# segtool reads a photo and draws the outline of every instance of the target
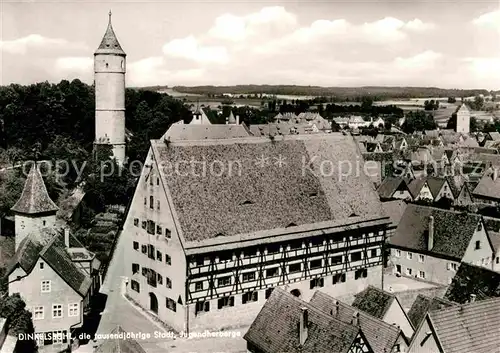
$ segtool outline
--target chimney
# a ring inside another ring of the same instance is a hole
[[[239,119],[239,115],[236,115],[236,124],[239,125],[240,124]]]
[[[433,216],[429,216],[428,233],[428,250],[431,251],[434,245],[434,218]]]
[[[335,316],[339,316],[339,302],[337,301],[335,301]]]
[[[352,325],[354,326],[358,326],[359,324],[359,312],[355,312],[352,317]]]
[[[474,294],[470,294],[470,298],[469,302],[472,303],[474,303],[476,299],[476,295]]]
[[[300,345],[304,345],[305,342],[308,336],[308,311],[306,307],[301,307],[301,313],[299,327],[299,337]]]
[[[66,247],[69,248],[69,230],[68,228],[64,228],[64,242]]]

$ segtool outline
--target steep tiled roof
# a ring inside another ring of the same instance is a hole
[[[472,265],[465,263],[461,263],[459,268],[452,281],[444,297],[448,300],[459,303],[466,303],[470,300],[471,294],[477,295],[477,300],[484,299],[490,297],[500,297],[500,273],[481,267]]]
[[[498,177],[494,180],[492,172],[486,172],[480,180],[478,184],[473,191],[473,194],[476,195],[491,198],[500,199],[500,177]],[[498,172],[500,175],[500,170]]]
[[[447,300],[435,297],[432,298],[419,294],[412,305],[408,313],[408,317],[415,328],[418,328],[420,324],[424,319],[428,311],[434,311],[442,309],[446,307],[457,305],[456,303],[453,303]]]
[[[369,286],[364,290],[356,295],[352,306],[362,311],[379,319],[383,319],[387,311],[396,297],[392,294],[384,291],[373,286]]]
[[[489,353],[497,350],[500,345],[500,304],[500,298],[496,298],[460,306],[455,306],[429,313],[430,320],[444,352],[463,353]]]
[[[103,38],[98,48],[94,54],[112,54],[125,55],[125,53],[121,47],[115,34],[111,22],[111,14],[110,12],[108,26],[105,33]]]
[[[489,132],[488,134],[492,141],[500,141],[500,133],[498,132]]]
[[[127,333],[120,327],[122,326],[117,326],[117,328],[113,329],[110,334],[110,339],[104,340],[102,344],[98,347],[95,353],[146,353],[146,352],[137,341],[131,338],[125,338],[127,337],[123,334]]]
[[[351,306],[341,302],[320,291],[316,291],[310,301],[310,304],[324,313],[333,316],[346,323],[350,323],[354,314],[359,312],[359,325],[374,353],[386,353],[391,352],[401,333],[400,329],[394,325],[390,325],[382,320],[370,315]]]
[[[308,303],[304,302],[283,290],[276,288],[268,299],[243,338],[264,353],[284,352],[291,353],[339,353],[348,352],[359,332],[359,328],[344,322],[324,313]],[[308,309],[308,333],[307,338],[303,346],[300,345],[299,336],[299,323],[302,306]]]
[[[407,189],[407,187],[406,183],[403,178],[399,177],[386,177],[378,188],[377,190],[381,199],[387,199],[392,198],[394,194],[400,187],[403,188]]]
[[[390,201],[384,202],[382,204],[383,211],[385,215],[390,217],[391,222],[393,226],[397,227],[406,208],[407,204],[402,200],[394,200]]]
[[[418,251],[428,251],[427,241],[428,235],[429,216],[434,216],[434,245],[431,251],[433,253],[452,257],[456,259],[462,259],[477,226],[481,218],[477,215],[457,212],[417,205],[409,204],[406,209],[394,234],[391,238],[390,243],[395,246],[399,246]]]
[[[436,198],[436,197],[446,181],[446,179],[445,178],[433,177],[427,177],[426,180],[430,190],[434,198]]]
[[[192,140],[215,139],[224,139],[248,137],[249,133],[242,124],[237,125],[215,124],[211,125],[205,124],[172,124],[162,138],[163,139],[168,139],[172,142],[177,141]]]
[[[416,178],[418,179],[413,179],[408,185],[409,190],[413,197],[414,198],[416,198],[419,194],[422,189],[426,183],[426,178]]]
[[[282,122],[278,123],[261,124],[253,125],[249,127],[250,131],[253,136],[264,136],[291,135],[311,133],[313,132],[313,127],[307,123],[297,123]]]
[[[37,261],[39,257],[40,252],[43,248],[43,246],[32,234],[23,239],[19,245],[18,249],[14,255],[11,259],[7,268],[6,275],[10,275],[15,268],[19,265],[23,269],[25,273],[30,273]]]
[[[91,282],[92,282],[90,277],[85,275],[80,269],[78,269],[71,259],[65,247],[60,243],[61,235],[58,235],[53,238],[54,239],[41,250],[40,255],[70,287],[82,296],[85,296],[90,288]]]
[[[182,235],[187,242],[197,242],[214,238],[218,235],[232,236],[287,227],[291,223],[302,225],[334,220],[348,220],[350,215],[375,218],[381,215],[381,204],[373,185],[364,173],[352,173],[347,177],[348,162],[353,166],[360,157],[352,137],[339,134],[319,134],[289,137],[273,140],[258,138],[182,142],[166,144],[161,141],[151,141],[156,162],[162,165],[174,165],[179,161],[203,161],[207,167],[207,172],[202,174],[202,169],[191,172],[182,170],[178,173],[161,173],[171,198]],[[346,176],[339,178],[338,173],[331,175],[326,167],[320,174],[320,164],[326,161],[346,172]],[[216,161],[214,172],[210,172],[210,167]],[[311,170],[304,168],[304,159],[307,167],[311,166]]]
[[[57,212],[58,208],[54,202],[50,199],[41,174],[37,166],[33,165],[27,177],[21,196],[11,210],[18,213],[27,214],[35,214],[51,212]]]
[[[495,251],[496,252],[500,251],[500,233],[498,232],[488,231],[488,234],[492,243],[493,247]]]

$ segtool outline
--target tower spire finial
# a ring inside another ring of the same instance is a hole
[[[111,19],[112,13],[110,9],[108,14],[109,16],[109,23],[111,23]]]

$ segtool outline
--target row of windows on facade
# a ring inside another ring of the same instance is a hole
[[[228,252],[224,253],[220,253],[216,258],[216,262],[224,262],[231,261],[238,257],[236,254]],[[263,250],[266,255],[282,252],[283,250],[283,246],[277,245],[269,245]],[[210,261],[210,257],[204,257],[200,256],[194,258],[191,263],[197,266],[201,266],[205,265],[205,263]],[[252,249],[244,250],[241,256],[245,258],[259,255],[259,251],[256,247]],[[363,257],[363,251],[359,251],[351,253],[351,261],[360,261]],[[297,243],[288,245],[288,250],[297,250],[302,248],[302,243]],[[367,253],[367,257],[376,257],[378,253],[376,249],[371,249],[369,256]],[[342,256],[334,256],[332,259],[332,265],[339,262],[338,258]]]
[[[173,311],[176,312],[176,308],[177,304],[174,300],[168,297],[166,297],[166,306],[168,309]],[[131,289],[138,293],[140,293],[140,283],[134,280],[131,280]]]
[[[426,271],[418,270],[414,272],[418,273],[417,274],[418,278],[423,279],[427,278],[426,277],[425,272]],[[412,268],[408,268],[407,266],[405,273],[408,276],[414,276],[414,273]],[[402,268],[400,264],[396,265],[396,272],[400,274],[402,274]],[[456,265],[455,263],[454,265]]]
[[[165,257],[165,263],[169,265],[171,265],[171,256],[165,253],[164,255],[161,251],[155,249],[154,245],[150,244],[142,244],[140,247],[141,247],[141,251],[142,253],[147,255],[150,259],[157,260],[161,262],[163,262],[163,257]],[[139,251],[139,243],[137,241],[133,241],[133,248],[134,250]]]
[[[233,276],[225,276],[217,279],[217,287],[224,287],[232,285],[232,280]],[[265,277],[268,278],[278,277],[280,274],[279,267],[273,267],[265,270]],[[242,283],[250,282],[256,280],[256,271],[242,273]],[[299,273],[302,269],[301,263],[297,263],[295,264],[290,264],[288,267],[288,273]],[[321,268],[321,258],[310,262],[311,266],[310,269]],[[204,281],[196,281],[195,284],[195,291],[200,291],[204,290],[203,283],[204,285]],[[359,270],[354,273],[356,278],[360,272],[358,273]],[[337,262],[338,265],[342,262]],[[313,262],[318,261],[316,264]]]
[[[249,291],[242,294],[242,304],[245,304],[258,301],[258,291]],[[217,304],[218,309],[234,306],[234,296],[226,296],[218,299]],[[195,305],[195,313],[206,312],[210,311],[210,301],[198,301]],[[310,280],[310,290],[319,287],[324,287],[324,282],[325,278],[317,278]],[[346,280],[346,275],[342,273],[332,276],[332,284],[344,283]],[[367,269],[360,269],[355,272],[355,280],[367,277]],[[274,289],[273,287],[265,289],[265,299],[268,299]],[[133,289],[140,293],[139,283],[136,282],[133,286]]]
[[[158,273],[152,269],[150,269],[146,267],[142,267],[141,273],[142,275],[143,276],[147,278],[147,283],[153,287],[157,287],[157,285],[163,285],[163,276]],[[140,270],[140,265],[133,262],[132,267],[132,273],[134,274],[139,272]],[[172,282],[170,278],[166,276],[165,277],[165,284],[167,288],[171,289],[172,287]]]
[[[488,258],[484,258],[482,259],[477,261],[476,265],[489,265],[490,263],[490,259]],[[456,271],[457,264],[455,263],[451,262],[447,263],[447,269]],[[418,255],[418,261],[422,263],[426,262],[425,261],[425,255],[419,254]],[[413,260],[413,253],[408,251],[406,253],[406,258],[409,260]],[[398,249],[395,249],[395,256],[399,258],[402,256],[402,251]],[[477,250],[481,248],[480,245],[481,247],[480,241],[476,241],[475,245],[475,249]],[[497,259],[497,263],[499,263],[498,258]]]
[[[155,235],[163,235],[163,230],[162,226],[155,223],[154,221],[150,220],[143,220],[141,224],[142,229],[146,230],[148,234]],[[167,228],[165,228],[164,234],[166,238],[171,238],[171,231]],[[139,227],[139,220],[138,218],[134,218],[134,226]]]
[[[72,303],[67,305],[67,317],[76,317],[80,316],[80,303]],[[45,306],[33,306],[33,320],[43,320],[45,317]],[[52,304],[52,318],[63,318],[63,304]]]

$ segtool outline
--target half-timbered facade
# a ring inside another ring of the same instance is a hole
[[[386,229],[390,222],[382,213],[377,193],[365,173],[356,173],[334,176],[324,165],[342,166],[350,162],[353,168],[359,156],[353,139],[341,134],[290,136],[280,140],[256,137],[212,140],[154,141],[137,187],[122,235],[127,237],[127,257],[130,261],[128,295],[144,307],[156,313],[160,319],[177,330],[223,327],[252,322],[274,288],[288,286],[288,292],[307,300],[317,288],[339,295],[358,292],[368,285],[381,286],[383,248]]]

